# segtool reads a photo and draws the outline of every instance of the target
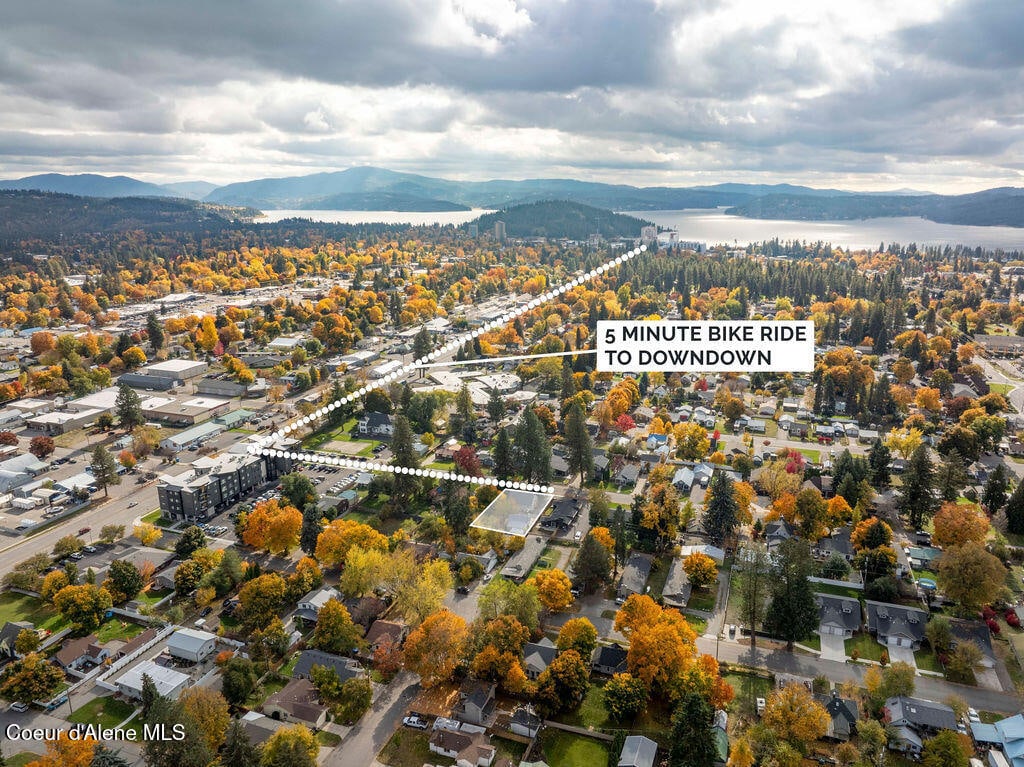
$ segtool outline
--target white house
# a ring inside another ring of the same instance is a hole
[[[129,698],[142,699],[143,676],[147,676],[152,679],[158,693],[175,700],[190,683],[190,678],[187,674],[162,666],[151,660],[147,660],[131,668],[116,681],[117,690]]]

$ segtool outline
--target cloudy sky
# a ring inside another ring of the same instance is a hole
[[[915,188],[955,192],[1024,182],[1024,3],[1018,0],[371,0],[36,0],[6,4],[0,31],[0,178],[47,171],[122,173],[153,181],[204,179],[217,183],[370,165],[463,179],[563,176],[625,183],[681,185],[727,181],[793,182],[863,189]]]

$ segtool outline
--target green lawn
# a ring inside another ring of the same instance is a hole
[[[96,630],[97,639],[101,644],[113,640],[127,641],[142,633],[143,627],[139,624],[123,621],[118,618],[111,618]]]
[[[990,392],[998,393],[1002,395],[1005,395],[1016,387],[1012,386],[1014,385],[1001,383],[989,383]]]
[[[21,752],[13,756],[7,757],[6,762],[7,767],[24,767],[30,763],[40,758],[40,755],[30,752]]]
[[[163,599],[172,593],[172,590],[159,590],[150,588],[146,591],[142,592],[135,597],[135,600],[150,605],[155,604]]]
[[[835,586],[830,584],[812,583],[812,588],[815,592],[847,597],[858,599],[862,597],[862,591],[849,587]]]
[[[300,657],[301,653],[297,652],[279,669],[278,674],[284,677],[291,678],[292,672]]]
[[[163,517],[160,509],[156,509],[141,518],[142,521],[161,527],[168,527],[174,525],[174,520]]]
[[[579,708],[573,711],[563,713],[555,717],[557,721],[574,726],[585,727],[592,727],[598,729],[611,725],[610,720],[603,703],[603,682],[591,684]]]
[[[425,732],[403,728],[395,732],[378,755],[378,760],[390,767],[421,767],[425,764],[452,765],[454,760],[429,752],[429,735]]]
[[[916,665],[921,669],[941,673],[945,673],[937,656],[931,649],[922,649],[914,653]]]
[[[859,651],[861,659],[879,661],[883,650],[883,646],[867,633],[856,634],[850,639],[845,640],[845,647],[848,657],[855,648]]]
[[[135,711],[135,707],[124,701],[109,697],[101,697],[93,700],[74,711],[68,718],[71,722],[86,724],[96,724],[106,728],[113,728],[125,721]]]
[[[548,729],[542,732],[541,738],[545,761],[549,764],[559,767],[600,767],[608,762],[608,748],[606,744],[594,739],[565,732]]]
[[[500,737],[491,737],[491,743],[497,750],[496,761],[506,758],[510,760],[513,765],[517,765],[521,762],[526,750],[526,744]]]
[[[647,583],[648,589],[648,595],[653,599],[657,600],[663,593],[664,587],[668,576],[672,561],[672,557],[661,557],[655,561],[649,578]]]
[[[0,594],[0,626],[7,622],[29,621],[38,629],[46,629],[53,632],[63,629],[67,624],[60,614],[37,598],[11,592]]]
[[[798,643],[817,651],[820,651],[820,636],[814,632],[806,639]]]
[[[819,450],[807,448],[798,448],[799,452],[801,452],[810,462],[814,463],[818,463],[820,460],[821,451]]]
[[[704,634],[707,628],[707,620],[703,618],[686,613],[684,613],[684,617],[686,618],[687,622],[698,636],[700,636]]]
[[[687,609],[710,612],[714,609],[717,596],[717,584],[712,584],[712,586],[693,590],[687,605]]]
[[[753,718],[756,714],[756,701],[758,697],[767,698],[772,688],[771,680],[758,676],[733,672],[726,672],[722,676],[732,687],[734,691],[734,698],[728,705],[729,713],[736,713]]]
[[[319,745],[324,747],[333,748],[341,742],[341,737],[334,733],[323,730],[316,732],[316,738]]]
[[[276,674],[271,674],[254,693],[249,698],[247,702],[251,708],[255,708],[263,704],[268,697],[284,688],[290,680],[283,676]]]
[[[602,611],[601,617],[605,619],[614,620],[618,614],[616,610],[607,609]]]

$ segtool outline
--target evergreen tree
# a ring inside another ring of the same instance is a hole
[[[152,738],[145,743],[143,749],[147,767],[208,767],[213,760],[213,756],[196,724],[185,712],[181,704],[159,694],[151,705],[145,722],[152,727],[162,725],[168,737],[164,738]],[[179,741],[173,737],[176,725],[180,725],[183,730],[184,737]]]
[[[89,467],[97,485],[103,488],[105,497],[109,496],[108,487],[112,485],[117,485],[121,483],[121,478],[117,471],[118,466],[112,454],[102,445],[98,445],[93,449]]]
[[[120,751],[114,751],[102,744],[97,744],[94,751],[92,760],[89,767],[130,767],[130,763],[125,758],[120,755]],[[0,761],[0,767],[5,763]]]
[[[768,608],[764,624],[767,631],[787,642],[787,650],[792,652],[794,643],[808,637],[819,624],[818,610],[809,578],[813,573],[814,565],[807,542],[797,538],[792,538],[782,542],[779,548],[779,559],[771,602]]]
[[[1008,476],[1004,465],[1000,463],[990,476],[984,488],[982,502],[990,514],[994,514],[1005,505],[1007,500],[1008,484]]]
[[[328,412],[326,419],[326,423],[328,427],[335,428],[343,425],[348,417],[348,412],[346,408],[340,406],[334,408]],[[345,395],[345,390],[341,380],[335,379],[332,383],[328,396],[328,403],[338,403]]]
[[[1008,532],[1019,535],[1024,533],[1024,481],[1017,484],[1007,503],[1005,511],[1007,516],[1008,528]]]
[[[955,501],[969,481],[969,477],[963,460],[957,450],[951,449],[939,466],[937,471],[935,484],[943,501]]]
[[[486,408],[490,419],[495,425],[504,418],[507,409],[505,401],[498,390],[493,387],[489,389],[489,398]]]
[[[888,486],[891,480],[889,467],[891,460],[891,453],[889,449],[881,440],[877,440],[872,446],[868,455],[868,460],[870,479],[873,485],[883,488]]]
[[[419,360],[431,352],[433,348],[433,342],[428,330],[423,326],[415,336],[413,342],[413,353],[414,359]]]
[[[587,477],[593,473],[594,464],[592,440],[586,426],[586,418],[582,408],[578,403],[574,403],[569,411],[565,427],[565,438],[568,455],[569,474],[579,474],[581,487],[585,484]]]
[[[617,573],[618,565],[624,561],[629,545],[629,536],[626,524],[625,512],[621,504],[617,505],[612,518],[612,527],[611,531],[614,539],[613,562],[614,571]]]
[[[475,419],[475,412],[470,391],[469,392],[468,384],[464,383],[455,398],[455,412],[452,416],[451,421],[451,432],[456,435],[462,435],[469,427],[473,426]]]
[[[518,471],[526,482],[548,483],[551,478],[551,447],[541,422],[532,408],[526,407],[516,426],[513,453]]]
[[[733,534],[738,524],[739,507],[734,495],[734,483],[730,476],[722,471],[714,471],[708,491],[710,498],[704,511],[704,525],[709,541],[716,546],[721,546],[724,541]]]
[[[240,720],[234,719],[228,729],[226,735],[225,743],[220,756],[220,767],[259,767],[260,756],[258,747],[252,744]]]
[[[134,427],[143,425],[146,421],[141,408],[141,399],[137,393],[126,384],[120,384],[115,403],[115,411],[119,419],[120,426],[127,431],[131,431]]]
[[[141,696],[141,717],[146,718],[154,701],[159,697],[159,694],[154,681],[149,675],[144,673],[142,677]]]
[[[462,482],[444,481],[441,488],[443,516],[453,534],[457,536],[465,535],[468,531],[472,517],[467,486]]]
[[[515,473],[515,462],[511,440],[507,429],[503,427],[499,431],[495,442],[494,455],[494,475],[500,479],[507,479]]]
[[[303,552],[312,556],[315,551],[318,537],[323,527],[323,515],[316,503],[307,503],[303,510],[303,514],[302,525],[300,533],[300,547]]]
[[[162,324],[154,313],[150,312],[147,316],[146,324],[149,343],[154,352],[163,348],[165,341],[165,337]]]
[[[407,417],[399,415],[394,417],[391,450],[393,457],[390,464],[397,466],[415,468],[419,468],[419,459],[413,446],[413,435]],[[418,479],[414,475],[401,473],[394,473],[393,495],[401,503],[408,501],[412,496],[418,484]]]
[[[609,580],[611,571],[611,558],[607,549],[592,535],[587,535],[582,544],[573,565],[574,582],[588,594],[593,592],[602,584]]]
[[[685,693],[677,704],[672,721],[673,726],[668,767],[713,767],[717,758],[717,749],[713,727],[713,719],[714,713],[710,704],[700,693],[692,690]]]
[[[918,529],[933,515],[937,507],[937,501],[934,494],[935,482],[935,471],[926,446],[922,444],[917,447],[910,457],[907,470],[903,477],[903,483],[897,503],[899,511],[908,516],[912,527]]]
[[[767,599],[772,587],[772,569],[771,560],[763,545],[752,543],[743,549],[744,557],[737,584],[740,598],[740,615],[743,622],[750,628],[751,647],[756,647],[756,633],[758,625],[764,621]]]
[[[567,356],[564,360],[561,371],[561,390],[559,402],[564,406],[565,402],[573,397],[577,392],[577,388],[572,369]]]

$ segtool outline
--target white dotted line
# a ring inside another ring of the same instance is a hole
[[[293,431],[309,424],[348,403],[357,400],[370,391],[390,383],[423,364],[455,350],[467,342],[503,326],[529,311],[628,261],[647,250],[647,245],[641,245],[562,285],[545,293],[513,311],[482,326],[381,377],[376,383],[365,385],[331,403],[322,406],[310,413],[284,425],[271,435],[257,438],[248,448],[249,453],[277,456],[286,456],[298,460],[360,469],[459,481],[483,485],[536,492],[554,493],[553,487],[519,482],[513,482],[487,477],[478,477],[450,472],[403,467],[330,456],[319,453],[300,453],[281,450],[270,447]]]
[[[445,479],[475,484],[542,493],[553,493],[555,488],[531,483],[507,481],[494,478],[462,474],[445,471],[400,466],[333,456],[322,453],[295,452],[273,448],[262,448],[257,445],[250,445],[249,452],[255,454],[260,453],[277,457],[284,457],[305,462],[370,471],[377,471],[440,479]]]
[[[268,447],[285,437],[288,433],[311,423],[343,405],[361,398],[365,394],[372,390],[388,384],[416,368],[423,363],[432,361],[441,356],[457,349],[465,343],[505,325],[523,314],[604,273],[646,251],[647,245],[642,245],[607,262],[585,274],[559,286],[500,318],[494,320],[462,336],[382,377],[377,383],[365,385],[333,402],[318,408],[308,415],[300,417],[284,425],[271,435],[258,439],[263,447]]]

